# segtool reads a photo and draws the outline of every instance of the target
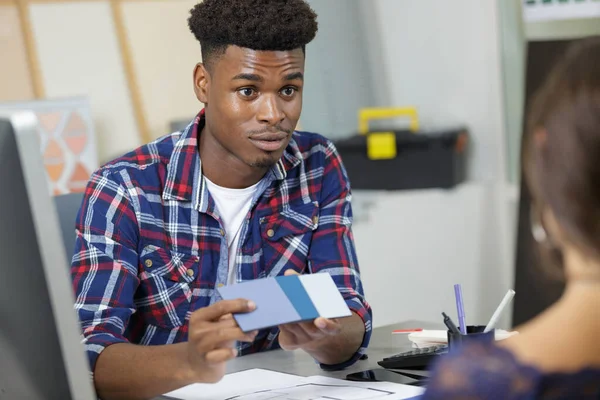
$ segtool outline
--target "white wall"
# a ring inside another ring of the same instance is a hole
[[[381,59],[370,57],[375,62],[381,62],[385,67],[385,76],[380,78],[387,89],[386,97],[392,106],[414,105],[418,107],[423,127],[434,129],[466,124],[471,133],[475,150],[473,154],[470,174],[473,179],[488,181],[500,178],[502,167],[499,151],[503,139],[501,105],[501,80],[498,26],[498,14],[495,1],[467,0],[444,1],[434,0],[375,0],[362,2],[363,6],[371,9],[377,23],[369,22],[369,29],[378,32]],[[376,49],[377,43],[370,43]]]
[[[511,241],[511,209],[506,197],[505,136],[499,19],[496,1],[464,0],[445,2],[437,0],[370,0],[362,3],[371,19],[365,21],[369,32],[370,59],[379,64],[380,83],[378,87],[379,104],[392,106],[413,105],[418,107],[424,127],[434,129],[466,124],[472,137],[471,181],[451,191],[431,190],[368,194],[356,192],[357,208],[366,196],[372,205],[368,211],[357,209],[360,216],[354,227],[358,254],[368,299],[373,306],[375,326],[411,319],[441,322],[441,311],[456,315],[453,291],[454,283],[462,283],[468,323],[485,324],[508,288],[512,286],[513,272]]]
[[[202,106],[195,97],[193,90],[193,68],[201,59],[200,46],[187,27],[187,20],[190,10],[199,0],[155,0],[119,2],[118,8],[123,19],[124,31],[124,46],[130,53],[134,92],[130,91],[124,61],[129,59],[122,54],[113,7],[110,0],[82,1],[45,0],[28,2],[33,37],[41,74],[41,84],[48,99],[83,97],[89,98],[94,120],[94,129],[98,145],[98,157],[102,164],[154,138],[170,133],[170,123],[175,120],[192,120]],[[33,94],[16,7],[6,4],[0,7],[0,54],[20,50],[8,65],[5,75],[13,78],[8,85],[0,79],[0,99],[4,101],[20,101],[32,98]],[[141,111],[149,131],[149,138],[142,137],[141,124],[134,112],[134,95],[138,91]],[[3,64],[0,69],[4,73]]]
[[[187,25],[188,14],[198,0],[180,0],[177,5],[164,1],[139,1],[122,3],[124,22],[127,32],[127,38],[131,48],[133,65],[135,70],[145,115],[152,139],[170,133],[170,122],[176,120],[192,120],[203,106],[196,98],[193,88],[193,72],[196,64],[201,61],[201,52],[199,44],[191,33]]]
[[[380,326],[400,321],[413,320],[441,322],[440,314],[443,310],[450,315],[456,315],[453,287],[454,283],[460,283],[463,288],[468,322],[475,324],[485,324],[508,288],[512,287],[512,264],[507,262],[506,239],[499,214],[501,189],[492,185],[468,183],[449,191],[435,189],[392,193],[379,193],[370,195],[371,206],[353,226],[359,262],[367,297],[374,310],[374,326]],[[354,195],[360,200],[363,193],[358,192]],[[502,323],[507,324],[508,313]]]
[[[332,139],[336,139],[357,133],[357,111],[362,108],[374,106],[376,91],[373,84],[377,79],[377,75],[371,73],[371,67],[374,63],[364,57],[367,47],[365,30],[360,23],[366,18],[361,11],[364,0],[307,0],[318,15],[319,29],[316,38],[307,46],[306,69],[305,74],[306,78],[303,90],[303,108],[301,122],[304,129],[320,133]]]
[[[0,102],[7,101],[20,101],[29,100],[34,97],[34,90],[29,67],[29,62],[25,48],[25,41],[22,33],[22,28],[17,7],[10,4],[2,4],[0,1],[0,54],[5,55],[11,55],[8,57],[3,57],[0,67]]]
[[[508,181],[516,187],[519,185],[521,172],[520,165],[520,152],[522,137],[523,118],[525,109],[525,73],[527,45],[523,15],[523,6],[521,0],[505,0],[498,3],[500,19],[501,45],[501,55],[503,75],[503,81],[506,133],[505,141],[506,145],[506,158],[507,162],[505,166]]]
[[[105,2],[63,3],[34,4],[30,5],[31,19],[47,97],[52,99],[69,97],[88,96],[91,105],[99,151],[99,158],[103,160],[119,155],[138,146],[141,141],[134,115],[111,11],[110,4]]]

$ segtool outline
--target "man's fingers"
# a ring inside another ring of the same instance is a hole
[[[222,319],[217,322],[201,321],[195,325],[192,329],[189,334],[191,336],[199,336],[204,335],[209,332],[221,329],[234,328],[239,328],[235,320],[233,319]]]
[[[312,336],[310,337],[322,336],[322,333],[320,329],[316,326],[314,321],[310,321],[308,322],[302,322],[297,324],[299,327],[305,331],[307,335]]]
[[[287,324],[289,325],[284,325],[279,328],[282,329],[294,337],[297,344],[301,344],[306,343],[314,339],[298,324]]]
[[[219,319],[219,321],[229,320],[233,320],[233,314],[226,314],[222,316]]]
[[[223,316],[219,319],[218,327],[226,328],[231,327],[238,327],[237,323],[234,318],[232,314],[228,314]],[[252,342],[255,338],[258,333],[258,331],[254,331],[246,333],[246,337],[243,341]],[[212,327],[213,323],[209,323],[211,327]]]
[[[254,302],[242,299],[237,299],[235,300],[226,300],[220,301],[210,306],[199,309],[192,314],[192,318],[199,320],[210,321],[217,320],[228,314],[241,313],[245,313],[253,311],[257,308]]]
[[[205,353],[219,347],[221,347],[223,343],[238,341],[247,341],[247,335],[241,331],[239,327],[229,327],[231,328],[226,328],[204,331],[196,335],[197,338],[196,345],[197,350],[201,353]]]
[[[287,332],[285,333],[289,333],[294,336],[295,336],[292,328],[292,324],[287,324],[285,325],[280,325],[279,327],[280,331]]]
[[[240,339],[239,341],[248,342],[250,343],[254,341],[258,332],[259,331],[255,331],[245,334],[245,335],[244,339]]]
[[[314,339],[324,336],[322,330],[315,325],[315,321],[295,323],[286,325],[292,329],[300,331],[305,335]]]
[[[236,325],[235,327],[224,328],[217,330],[210,331],[205,333],[207,340],[212,341],[219,346],[224,343],[233,341],[248,342],[253,342],[259,331],[256,331],[245,333]]]
[[[237,355],[237,349],[231,348],[220,348],[208,352],[205,357],[206,362],[209,364],[216,364],[220,363],[225,362],[236,357]]]
[[[280,338],[279,342],[281,347],[285,350],[294,350],[298,348],[300,344],[299,338],[296,335],[293,329],[288,325],[279,325],[280,333]],[[285,335],[286,338],[285,343],[282,339],[282,335]]]
[[[300,275],[299,273],[292,269],[289,269],[285,271],[284,276]]]
[[[280,331],[282,331],[290,333],[293,335],[293,332],[290,327],[292,325],[280,325],[279,327]]]
[[[322,332],[328,335],[335,335],[339,334],[342,328],[341,324],[336,321],[320,317],[314,320],[314,326]]]

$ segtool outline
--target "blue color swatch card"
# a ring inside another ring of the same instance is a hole
[[[244,299],[254,301],[256,308],[253,312],[234,315],[235,320],[244,332],[267,328],[283,324],[312,320],[318,317],[331,319],[351,316],[351,312],[334,282],[331,276],[327,272],[296,276],[282,276],[253,280],[216,289],[224,300]]]

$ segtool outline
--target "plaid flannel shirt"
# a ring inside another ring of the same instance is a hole
[[[92,372],[99,355],[110,344],[125,342],[146,345],[161,345],[187,341],[189,317],[194,311],[220,300],[216,287],[227,284],[228,262],[228,246],[217,208],[204,182],[197,144],[204,122],[203,112],[184,130],[161,138],[105,165],[93,173],[87,187],[76,225],[77,236],[71,271],[76,298],[75,307],[81,322],[85,347]],[[351,230],[351,194],[347,175],[334,145],[324,137],[311,133],[295,132],[281,159],[261,181],[242,229],[236,264],[238,282],[280,275],[290,268],[302,273],[330,273],[349,307],[363,319],[366,329],[361,347],[354,357],[343,364],[323,367],[342,368],[353,363],[364,353],[371,335],[371,310],[364,297]],[[278,348],[278,328],[261,330],[253,343],[238,343],[239,355]]]

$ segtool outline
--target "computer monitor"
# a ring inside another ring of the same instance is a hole
[[[18,400],[59,399],[63,400],[76,399],[95,400],[92,381],[81,341],[80,326],[73,307],[74,298],[57,215],[49,190],[41,155],[37,133],[37,119],[33,113],[14,113],[7,117],[0,116],[0,341],[0,399]]]

